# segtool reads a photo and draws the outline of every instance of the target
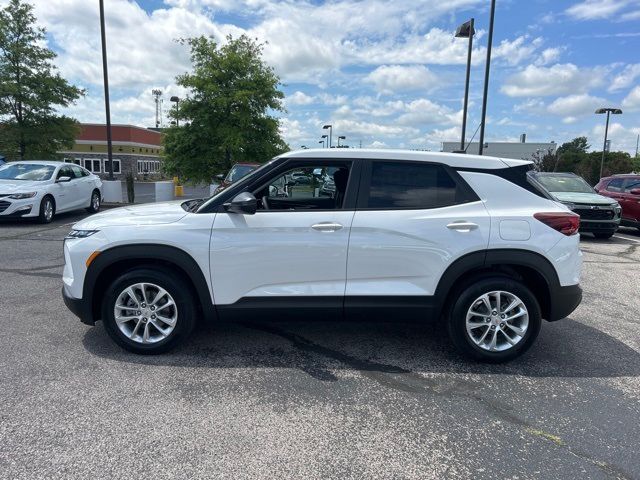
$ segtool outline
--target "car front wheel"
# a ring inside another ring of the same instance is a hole
[[[514,359],[529,349],[538,335],[541,324],[541,314],[539,304],[530,290],[520,282],[510,278],[495,277],[478,280],[464,288],[454,300],[449,312],[448,330],[451,340],[461,353],[477,360],[497,363]]]
[[[45,196],[41,201],[38,219],[39,223],[49,223],[53,220],[55,213],[55,204],[53,200],[50,196]]]
[[[187,338],[193,329],[195,321],[194,300],[184,281],[180,281],[176,275],[171,276],[159,270],[143,268],[127,272],[115,280],[108,289],[104,298],[102,312],[105,328],[112,339],[119,345],[129,351],[140,354],[156,354],[165,352],[173,348]]]

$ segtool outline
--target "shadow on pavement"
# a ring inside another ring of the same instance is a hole
[[[156,356],[139,356],[123,351],[109,339],[100,322],[85,333],[83,340],[84,347],[93,355],[131,364],[203,368],[288,368],[301,370],[320,380],[333,381],[338,380],[329,370],[338,369],[403,374],[460,373],[517,375],[527,377],[615,377],[640,375],[640,354],[615,338],[599,330],[570,319],[552,323],[544,322],[539,338],[530,351],[519,359],[503,365],[480,364],[460,358],[439,328],[429,324],[330,322],[286,322],[272,323],[248,321],[239,323],[222,323],[200,326],[189,341],[168,354]]]

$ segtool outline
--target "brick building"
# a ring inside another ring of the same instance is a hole
[[[132,172],[137,179],[147,178],[154,179],[161,177],[161,155],[163,150],[160,132],[145,128],[129,125],[111,125],[112,143],[113,170],[115,179],[124,179],[127,173]],[[108,176],[109,168],[107,154],[106,126],[102,124],[81,124],[81,130],[72,149],[59,152],[64,157],[65,161],[80,164],[105,180]]]

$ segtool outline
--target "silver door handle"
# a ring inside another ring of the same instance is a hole
[[[478,229],[478,225],[474,223],[470,222],[466,222],[462,221],[463,222],[454,222],[447,225],[447,228],[458,231],[463,232],[468,232],[472,230]]]
[[[333,232],[342,229],[343,227],[341,224],[332,222],[324,222],[316,224],[315,224],[311,226],[312,229],[323,232]]]

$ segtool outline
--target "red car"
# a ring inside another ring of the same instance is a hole
[[[601,179],[594,189],[601,195],[610,197],[618,201],[622,209],[622,218],[621,225],[633,227],[640,229],[640,174],[624,174],[622,175],[615,175]]]
[[[257,163],[236,163],[229,171],[225,177],[222,173],[215,178],[220,181],[220,183],[213,193],[216,194],[224,190],[230,185],[238,180],[242,178],[261,165]]]

